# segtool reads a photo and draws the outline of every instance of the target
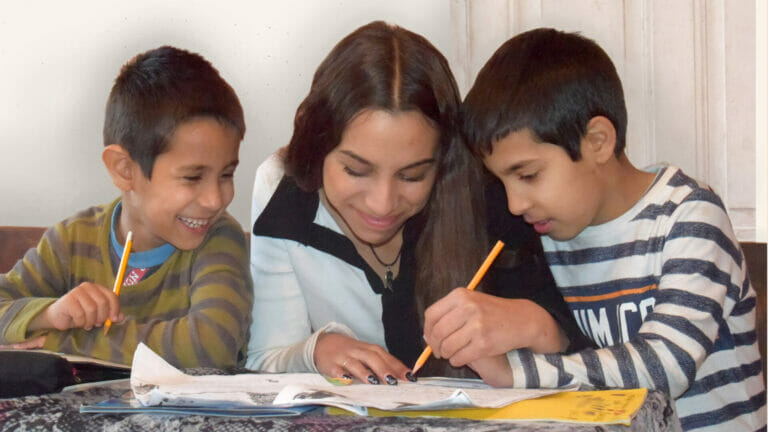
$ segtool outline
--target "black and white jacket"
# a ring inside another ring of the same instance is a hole
[[[420,229],[412,220],[406,224],[399,272],[391,291],[387,290],[376,272],[360,257],[351,241],[346,237],[316,193],[301,191],[292,180],[284,175],[281,161],[274,154],[258,168],[254,184],[252,205],[251,270],[254,286],[254,304],[247,363],[249,369],[273,372],[317,372],[312,356],[317,336],[324,331],[339,332],[385,348],[406,365],[413,364],[423,348],[422,330],[413,301],[415,270],[414,249]],[[578,344],[572,339],[572,347],[582,346],[583,339],[546,266],[541,250],[504,259],[504,252],[487,276],[489,292],[505,297],[529,298],[549,311],[569,335],[579,339]],[[509,216],[504,205],[489,222],[493,237],[501,236],[507,244],[505,251],[514,251],[522,245],[539,247],[538,240],[524,221]]]

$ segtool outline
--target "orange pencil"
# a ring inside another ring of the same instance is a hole
[[[119,296],[122,285],[125,272],[127,266],[131,248],[132,246],[132,231],[129,231],[127,235],[124,249],[119,266],[114,285],[113,290],[114,294]],[[108,317],[104,324],[104,335],[106,335],[109,330],[111,326],[112,322]]]
[[[495,245],[466,288],[471,291],[476,289],[477,286],[497,256],[504,247],[504,243],[499,240]],[[428,345],[424,350],[417,360],[412,371],[413,375],[421,368],[432,353],[432,348]]]

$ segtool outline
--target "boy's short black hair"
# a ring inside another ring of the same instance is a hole
[[[211,64],[200,55],[169,46],[163,46],[138,55],[123,66],[112,88],[107,102],[104,129],[104,145],[120,144],[140,166],[145,176],[150,179],[156,157],[166,151],[169,141],[179,124],[197,117],[211,117],[235,129],[242,140],[245,132],[244,114],[237,95]]]
[[[561,146],[575,162],[581,158],[580,141],[584,137],[589,120],[597,115],[610,119],[616,131],[615,155],[621,154],[625,145],[627,115],[621,82],[614,66],[607,54],[593,41],[580,35],[544,28],[540,28],[519,34],[506,42],[497,50],[480,71],[462,106],[463,128],[467,144],[474,153],[482,156],[491,153],[493,144],[513,132],[529,129],[537,140]]]

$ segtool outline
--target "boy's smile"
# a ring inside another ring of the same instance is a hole
[[[169,141],[167,150],[156,158],[150,180],[142,174],[138,164],[134,164],[131,190],[124,192],[119,234],[122,239],[128,230],[134,231],[134,246],[136,251],[148,250],[169,243],[179,249],[188,250],[198,247],[202,242],[209,228],[225,210],[233,198],[234,192],[233,175],[238,162],[239,137],[234,129],[212,118],[196,118],[180,124]]]
[[[553,144],[537,142],[530,131],[526,129],[511,133],[494,143],[492,152],[484,157],[485,166],[504,183],[509,211],[516,215],[521,215],[527,223],[532,224],[537,232],[557,240],[566,240],[574,237],[586,227],[609,221],[612,217],[604,214],[603,186],[596,172],[596,165],[589,151],[582,151],[582,159],[578,161],[571,160],[565,150]],[[582,144],[582,150],[586,147]]]

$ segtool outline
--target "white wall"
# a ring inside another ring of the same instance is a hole
[[[756,197],[756,241],[768,242],[768,4],[764,1],[756,0],[756,113],[756,128],[757,150],[755,161],[755,167],[757,174]]]
[[[449,58],[463,90],[509,31],[533,22],[580,30],[593,37],[610,40],[634,10],[642,15],[658,7],[657,19],[667,16],[670,3],[655,0],[625,1],[580,0],[578,8],[571,1],[533,0],[332,0],[223,0],[219,2],[198,0],[62,1],[0,2],[0,225],[48,226],[86,206],[111,200],[117,193],[101,163],[103,109],[111,84],[121,65],[136,53],[168,43],[200,53],[210,60],[237,91],[245,110],[248,130],[240,154],[241,164],[236,175],[236,196],[229,210],[246,228],[249,224],[249,203],[253,174],[260,161],[290,138],[295,109],[308,90],[313,70],[336,42],[357,27],[375,19],[389,20],[426,36]],[[754,216],[739,222],[743,239],[765,241],[768,234],[768,212],[766,203],[768,151],[766,60],[766,8],[764,0],[754,0],[756,34],[756,101],[755,162],[744,169],[758,180],[742,187],[755,192],[754,207]],[[716,30],[738,31],[746,16],[727,13],[735,4],[724,0],[695,0],[675,9],[687,17],[683,22],[688,28],[702,22]],[[705,160],[670,160],[681,166],[706,166],[720,159],[711,155]],[[468,29],[466,6],[489,15]],[[743,194],[741,182],[726,182],[729,195]],[[736,10],[745,11],[753,0],[736,0]],[[627,46],[609,44],[610,54],[622,52]],[[602,21],[600,15],[620,14],[624,17]],[[633,71],[621,60],[622,74]],[[474,34],[470,53],[466,33]],[[654,66],[663,73],[666,66],[662,61]],[[738,165],[729,171],[744,176]]]
[[[399,24],[426,37],[440,50],[447,53],[450,44],[449,7],[444,0],[288,0],[266,1],[232,0],[213,1],[167,0],[4,2],[0,5],[0,225],[49,226],[82,208],[113,199],[118,194],[101,162],[103,113],[106,98],[121,65],[136,54],[166,43],[200,53],[214,64],[239,95],[246,117],[247,131],[240,153],[241,162],[236,174],[236,196],[229,210],[245,228],[249,225],[250,197],[254,172],[260,161],[290,138],[295,109],[308,91],[314,69],[338,40],[359,26],[378,19]]]

